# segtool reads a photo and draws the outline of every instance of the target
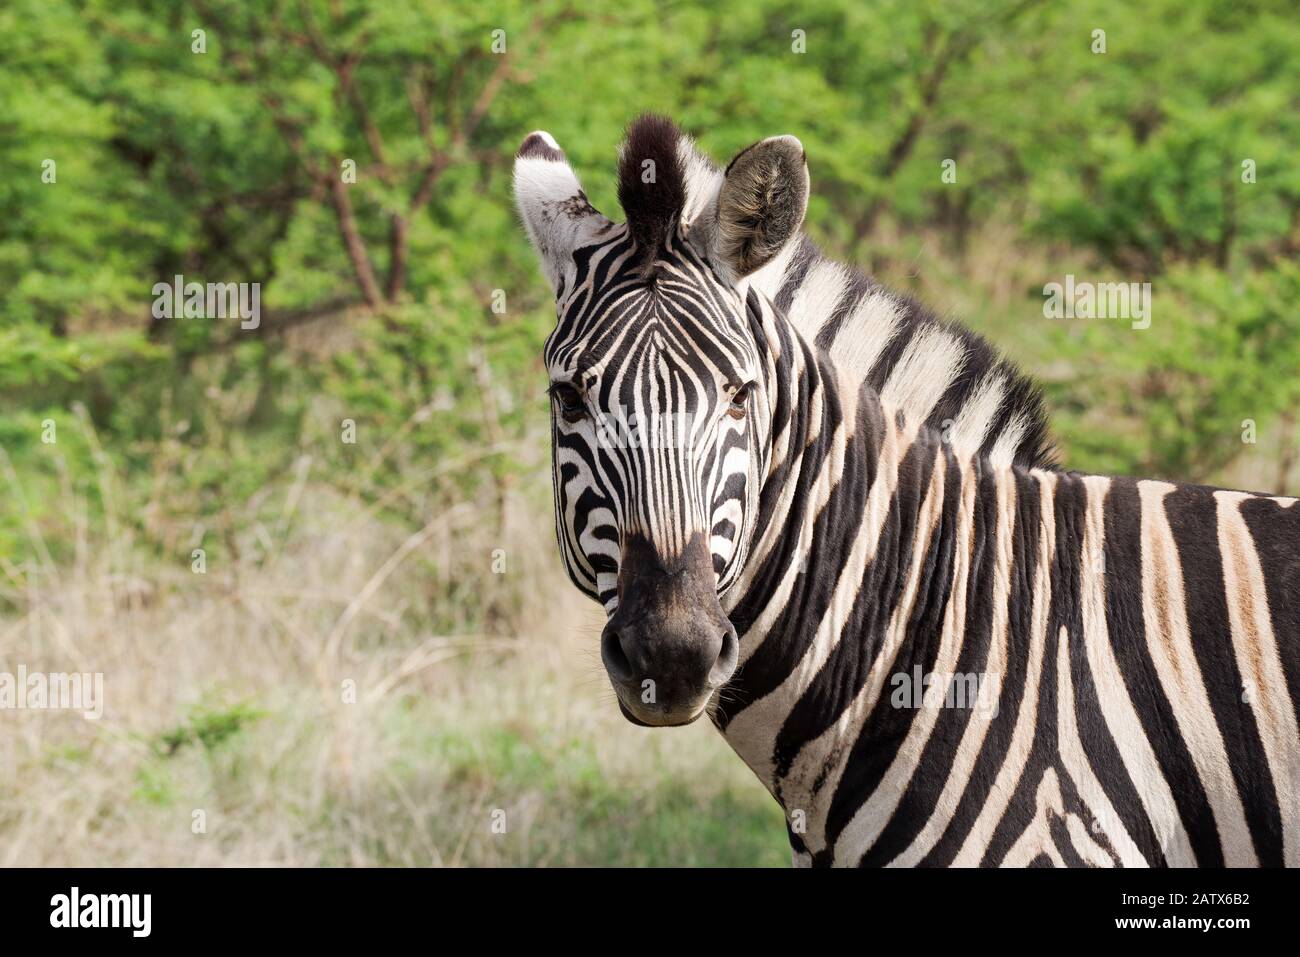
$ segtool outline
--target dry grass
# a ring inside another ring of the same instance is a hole
[[[103,672],[106,704],[101,721],[59,711],[0,711],[0,865],[376,865],[779,864],[788,860],[780,811],[710,726],[661,732],[633,728],[614,708],[595,650],[601,615],[561,577],[542,486],[518,489],[506,504],[507,541],[496,543],[468,503],[444,510],[422,529],[397,529],[304,470],[281,490],[283,521],[250,521],[240,532],[239,559],[213,555],[204,574],[192,573],[188,551],[171,565],[148,556],[121,515],[86,520],[84,504],[68,493],[76,544],[70,561],[51,560],[34,523],[27,562],[5,562],[11,611],[0,618],[0,670]],[[491,634],[439,634],[430,624],[447,618],[446,556],[461,576],[479,574],[471,589],[493,610]],[[492,573],[493,548],[505,548],[506,573]]]

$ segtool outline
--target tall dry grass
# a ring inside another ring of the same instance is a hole
[[[168,561],[147,545],[139,515],[125,514],[120,475],[103,455],[95,479],[105,508],[95,516],[73,481],[65,483],[60,511],[73,542],[69,559],[56,559],[40,523],[29,522],[26,554],[3,562],[7,611],[0,619],[0,671],[103,672],[105,705],[100,721],[61,711],[0,711],[0,865],[373,865],[778,864],[788,860],[780,811],[710,726],[650,732],[625,723],[608,692],[594,642],[603,616],[564,580],[555,551],[544,472],[510,489],[493,521],[473,502],[450,502],[419,528],[402,528],[336,486],[308,458],[250,514],[229,516],[231,547],[209,558],[203,575],[193,571],[188,547]],[[490,620],[486,633],[438,631],[433,622]],[[29,483],[8,465],[10,500],[23,509]],[[451,602],[480,601],[492,614],[462,614]]]

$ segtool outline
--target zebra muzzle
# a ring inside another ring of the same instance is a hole
[[[619,574],[619,604],[602,633],[602,659],[625,716],[637,724],[656,726],[687,724],[700,716],[713,696],[731,677],[737,665],[739,649],[737,634],[718,601],[712,560],[702,535],[696,535],[678,557],[665,560],[645,538],[630,535],[623,545]]]

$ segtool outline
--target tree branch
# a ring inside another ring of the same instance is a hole
[[[977,47],[983,35],[980,30],[981,22],[1010,22],[1041,2],[1041,0],[1023,0],[1005,12],[977,19],[946,35],[930,70],[921,78],[919,86],[920,101],[887,151],[878,175],[886,182],[890,182],[911,154],[933,110],[951,67],[965,60]],[[865,215],[858,220],[854,230],[854,242],[860,242],[872,229],[885,204],[884,196],[877,196],[871,203]],[[925,55],[929,56],[934,46],[935,26],[932,22],[927,31]]]
[[[361,235],[356,220],[346,185],[336,169],[325,174],[329,180],[332,201],[338,220],[345,247],[365,302],[372,308],[377,308],[382,302],[382,297]]]
[[[393,212],[390,217],[389,248],[389,268],[385,289],[386,298],[393,302],[405,286],[408,255],[409,217],[424,208],[432,198],[437,182],[459,152],[469,143],[479,125],[513,72],[513,61],[508,52],[499,56],[499,61],[480,90],[464,123],[448,123],[453,132],[446,149],[438,150],[433,138],[433,127],[427,94],[409,73],[406,88],[420,134],[429,152],[429,157],[405,212]],[[527,33],[532,35],[545,25],[546,18],[539,16],[528,26]],[[451,116],[457,115],[453,108]]]

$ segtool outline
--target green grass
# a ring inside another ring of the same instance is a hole
[[[435,736],[429,744],[447,765],[449,786],[466,796],[479,793],[515,797],[514,804],[527,806],[529,795],[544,796],[523,836],[510,830],[511,800],[505,799],[506,833],[492,834],[486,820],[481,834],[473,835],[470,846],[488,856],[512,859],[519,855],[570,865],[679,866],[788,866],[790,856],[779,806],[756,786],[730,780],[730,775],[674,773],[654,781],[607,768],[592,740],[571,738],[539,743],[514,728],[495,726],[474,737],[455,730]],[[426,823],[433,833],[443,830],[436,815]]]

